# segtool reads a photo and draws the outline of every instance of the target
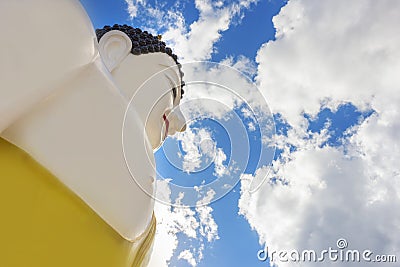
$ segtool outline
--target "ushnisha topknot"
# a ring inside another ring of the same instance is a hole
[[[161,41],[160,35],[154,36],[146,31],[143,31],[139,28],[135,28],[126,24],[123,25],[115,24],[112,26],[107,25],[100,29],[96,29],[97,40],[100,41],[103,35],[110,31],[114,30],[118,30],[125,33],[130,39],[132,44],[131,54],[138,55],[158,52],[165,53],[173,58],[179,69],[181,80],[183,79],[184,74],[181,70],[182,66],[178,61],[177,55],[172,52],[172,49],[166,46],[165,42]],[[181,88],[181,99],[184,93],[183,86],[186,84],[182,81],[180,88]],[[174,99],[177,94],[176,89],[177,88],[173,88]]]

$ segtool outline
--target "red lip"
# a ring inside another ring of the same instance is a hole
[[[163,114],[163,119],[165,123],[165,127],[166,129],[164,137],[164,141],[166,139],[168,135],[169,125],[169,121],[166,116],[167,115]]]

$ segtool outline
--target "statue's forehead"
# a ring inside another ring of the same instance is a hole
[[[174,106],[179,105],[182,94],[182,90],[181,85],[182,87],[182,81],[180,73],[179,68],[177,65],[171,66],[162,65],[164,66],[161,66],[166,68],[162,71],[163,76],[167,79],[170,85],[171,89],[171,90],[175,90],[174,97]]]
[[[162,72],[170,81],[174,83],[175,86],[179,86],[180,84],[181,79],[179,74],[179,70],[177,66],[168,66],[160,64],[161,67],[165,68]]]

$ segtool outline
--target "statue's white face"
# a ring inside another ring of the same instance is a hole
[[[174,61],[167,55],[162,53],[152,53],[154,54],[138,55],[129,54],[111,73],[117,84],[128,98],[133,100],[131,104],[135,107],[145,125],[146,132],[153,149],[158,148],[168,135],[172,135],[185,129],[185,123],[184,118],[179,110],[180,94],[180,79],[177,68]],[[172,88],[176,86],[177,95],[174,99]],[[169,67],[175,65],[174,68]]]
[[[130,53],[132,46],[131,41],[127,35],[121,31],[116,30],[112,30],[103,35],[99,42],[99,49],[101,57],[105,65],[112,75],[117,86],[128,99],[132,99],[131,106],[135,108],[145,126],[146,132],[153,149],[158,148],[166,136],[185,129],[185,125],[184,118],[177,107],[181,97],[179,85],[181,84],[179,71],[174,60],[168,55],[164,53],[154,53],[138,55],[134,55]],[[174,99],[172,90],[175,86],[177,89],[177,99]]]
[[[157,149],[165,139],[172,131],[171,126],[169,121],[170,119],[168,115],[173,108],[173,95],[172,90],[165,92],[164,90],[160,90],[160,92],[156,92],[162,87],[161,83],[164,82],[161,76],[160,79],[156,79],[157,83],[151,86],[154,92],[148,92],[148,96],[152,98],[154,102],[154,105],[151,109],[145,122],[146,132],[148,136],[153,149]],[[145,111],[148,112],[148,108],[145,108]],[[138,112],[140,113],[143,112],[144,110]],[[148,81],[151,83],[153,81]]]

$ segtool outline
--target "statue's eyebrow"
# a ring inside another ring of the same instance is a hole
[[[174,66],[168,65],[161,63],[158,64],[161,66],[167,68],[167,71],[173,73],[172,77],[173,76],[181,82],[173,86],[172,86],[174,91],[175,89],[174,97],[178,96],[177,95],[176,89],[179,87],[180,91],[180,98],[182,98],[184,93],[183,87],[187,84],[183,81],[183,73],[181,70],[181,64],[178,63],[176,66],[177,66],[179,73],[178,75],[174,70],[171,70],[171,67],[176,67]],[[168,76],[169,82],[175,84],[173,81],[173,79],[171,77],[171,75],[165,74],[164,75]]]

